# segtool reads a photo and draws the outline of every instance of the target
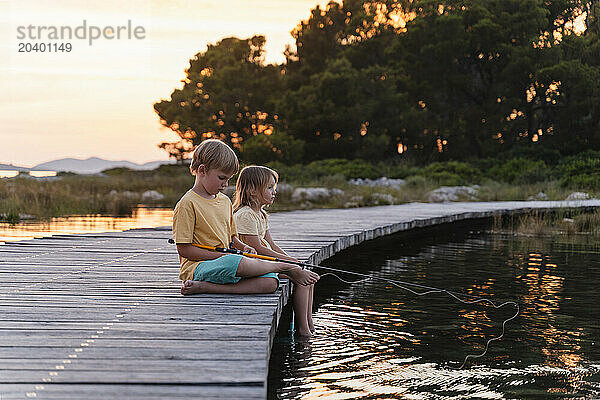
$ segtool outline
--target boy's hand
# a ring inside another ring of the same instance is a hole
[[[253,247],[246,245],[245,244],[243,251],[247,253],[253,254],[257,254],[257,252]]]

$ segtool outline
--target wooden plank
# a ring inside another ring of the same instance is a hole
[[[52,346],[39,346],[39,342],[7,347],[0,347],[0,357],[8,359],[16,359],[23,363],[34,362],[41,359],[66,360],[73,359],[115,359],[120,358],[153,359],[208,360],[217,360],[228,361],[251,360],[259,356],[262,360],[266,358],[268,347],[265,341],[257,342],[253,337],[246,340],[234,340],[222,341],[216,347],[214,343],[219,339],[205,340],[194,340],[195,347],[184,339],[160,339],[108,339],[85,349],[81,348],[76,339],[51,339]],[[222,349],[230,349],[232,352],[226,352]],[[243,345],[231,344],[232,343],[244,343]],[[204,343],[211,343],[210,347]],[[199,349],[205,349],[201,353]],[[79,349],[84,351],[74,351]]]
[[[93,400],[120,399],[142,400],[147,399],[192,399],[215,400],[219,399],[242,400],[263,399],[265,395],[264,387],[256,386],[221,386],[209,385],[193,386],[168,384],[162,385],[140,385],[112,384],[108,385],[43,383],[45,384],[0,384],[0,392],[3,400],[11,400],[28,398],[62,400],[80,399]]]
[[[79,370],[75,371],[69,370],[52,371],[4,370],[0,376],[0,383],[31,383],[44,382],[44,378],[54,383],[86,383],[90,384],[105,383],[167,384],[197,385],[216,384],[262,385],[267,377],[266,361],[264,369],[256,371],[234,372],[231,365],[212,369],[208,368],[196,370],[185,369],[153,371],[145,371],[141,365],[139,370],[113,368],[105,371],[95,370]]]

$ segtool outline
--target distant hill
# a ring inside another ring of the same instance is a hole
[[[123,167],[135,170],[151,170],[156,168],[162,164],[174,163],[174,161],[154,161],[143,164],[139,164],[124,160],[118,161],[112,161],[94,157],[83,159],[68,158],[51,161],[34,166],[31,170],[46,170],[72,172],[80,174],[91,174],[98,173],[104,170],[119,167]]]
[[[28,168],[22,167],[11,165],[13,164],[1,164],[0,162],[0,170],[22,171],[27,171],[30,169]]]

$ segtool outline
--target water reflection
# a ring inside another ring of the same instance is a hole
[[[173,210],[169,208],[157,208],[139,207],[133,209],[131,216],[124,216],[90,215],[53,218],[47,221],[23,222],[13,225],[6,223],[0,223],[0,242],[31,239],[38,237],[45,237],[60,234],[93,233],[120,231],[137,228],[148,228],[171,225]]]
[[[600,326],[592,310],[600,300],[597,288],[600,265],[597,237],[525,239],[510,236],[471,234],[463,241],[443,242],[422,247],[415,254],[395,252],[393,259],[384,259],[374,252],[366,254],[353,253],[335,259],[336,266],[363,272],[371,268],[371,275],[482,295],[497,301],[513,299],[521,302],[522,312],[518,319],[509,323],[507,335],[500,341],[493,342],[486,357],[475,361],[468,370],[455,370],[449,367],[459,366],[465,355],[481,352],[487,339],[500,333],[502,320],[511,315],[512,309],[500,310],[457,303],[442,295],[416,297],[397,288],[373,280],[351,285],[344,285],[324,278],[317,288],[320,304],[314,319],[318,334],[307,343],[293,343],[281,339],[287,336],[281,331],[272,354],[269,398],[294,399],[385,399],[389,398],[430,399],[483,398],[488,399],[574,397],[600,398]]]
[[[22,174],[37,178],[48,177],[52,177],[57,176],[57,171],[48,171],[38,170],[34,171],[21,172]],[[18,176],[20,173],[18,170],[0,170],[0,178],[12,178]]]

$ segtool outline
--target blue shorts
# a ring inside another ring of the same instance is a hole
[[[200,262],[195,268],[193,276],[193,280],[198,281],[205,281],[220,284],[229,284],[239,282],[241,278],[236,275],[239,264],[243,256],[235,254],[226,254],[216,259]],[[273,278],[280,282],[277,274],[272,272],[260,276],[260,277]]]

